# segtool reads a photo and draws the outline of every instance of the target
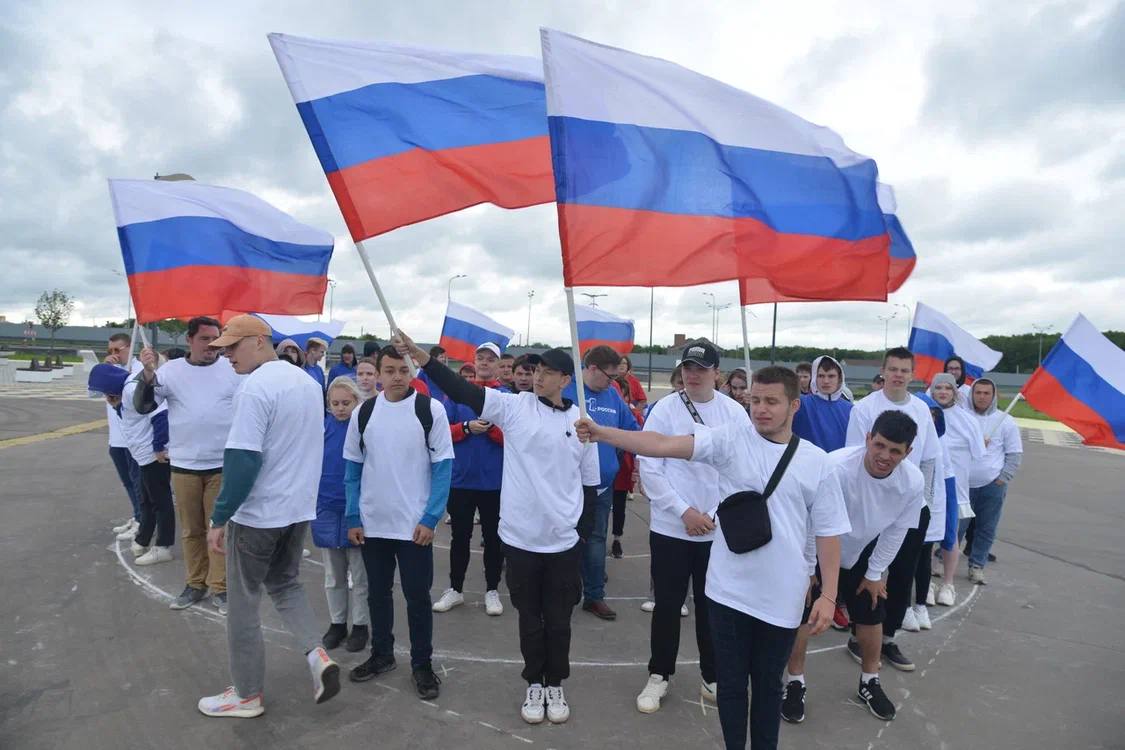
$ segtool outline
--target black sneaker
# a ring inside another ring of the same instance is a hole
[[[866,683],[860,682],[857,692],[858,697],[865,702],[870,712],[879,719],[886,721],[894,720],[896,713],[895,707],[883,690],[877,677],[873,677]]]
[[[861,649],[857,639],[854,636],[849,638],[847,645],[847,652],[856,662],[862,665],[862,661],[863,661]]]
[[[894,667],[899,670],[908,672],[916,670],[915,664],[907,657],[902,652],[897,645],[893,641],[888,643],[884,643],[882,647],[882,657]]]
[[[996,556],[992,553],[988,553],[987,558],[988,562],[996,562],[997,560]]]
[[[618,539],[613,539],[611,546],[611,556],[616,559],[620,559],[623,558],[623,551],[621,543]]]
[[[427,665],[413,670],[413,676],[418,696],[423,700],[430,700],[435,699],[439,696],[441,680],[433,671],[431,666]]]
[[[354,625],[344,644],[345,649],[350,652],[359,652],[364,650],[367,646],[369,638],[369,630],[367,625]]]
[[[781,714],[782,719],[790,723],[801,723],[805,718],[805,700],[806,688],[805,684],[797,680],[792,680],[785,686]]]
[[[170,603],[169,608],[175,610],[180,610],[185,609],[202,600],[206,595],[208,591],[204,588],[196,588],[188,585],[178,597],[174,601]]]
[[[322,638],[322,644],[325,649],[330,651],[340,646],[348,634],[346,624],[342,624],[332,623]]]
[[[354,682],[364,682],[372,679],[377,676],[394,670],[397,666],[396,662],[393,656],[379,656],[373,654],[369,659],[351,670],[349,674],[349,679]]]

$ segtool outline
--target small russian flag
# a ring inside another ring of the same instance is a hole
[[[623,355],[632,351],[634,345],[635,331],[634,321],[615,316],[600,309],[584,305],[575,305],[575,309],[580,351],[584,353],[594,346],[606,345]]]
[[[489,342],[496,344],[502,352],[514,335],[514,331],[475,309],[449,300],[440,340],[440,344],[451,359],[463,362],[473,362],[477,348],[482,344]]]
[[[929,384],[933,376],[944,371],[945,360],[957,354],[965,361],[965,381],[970,383],[995,367],[1002,357],[1002,353],[991,349],[959,326],[944,314],[920,302],[916,306],[908,347],[915,356],[914,377]]]

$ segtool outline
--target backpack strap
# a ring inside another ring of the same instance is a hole
[[[770,478],[762,495],[763,499],[768,498],[776,488],[782,479],[791,461],[797,450],[800,440],[799,436],[793,434],[783,455],[774,470]]]
[[[431,409],[431,397],[425,394],[418,392],[415,396],[414,408],[416,416],[423,429],[425,444],[428,450],[433,451],[430,445],[430,435],[433,424],[433,415]]]
[[[358,424],[359,436],[359,443],[360,451],[365,453],[364,433],[372,415],[378,393],[375,396],[363,402],[359,408]]]

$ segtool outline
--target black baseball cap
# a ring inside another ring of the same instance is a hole
[[[568,351],[562,348],[553,348],[538,354],[528,354],[526,362],[534,366],[541,364],[549,368],[573,377],[575,372],[573,357]]]
[[[684,349],[681,360],[681,364],[685,364],[690,362],[705,368],[714,369],[718,368],[720,363],[720,358],[717,349],[711,344],[704,342],[690,344]]]

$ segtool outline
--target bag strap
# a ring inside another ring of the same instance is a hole
[[[372,415],[375,404],[378,394],[360,404],[358,419],[359,445],[361,453],[365,453],[364,433]]]
[[[430,435],[433,425],[433,417],[430,405],[431,397],[422,393],[416,393],[414,406],[415,415],[422,427],[423,431],[425,444],[428,450],[432,451],[430,444]],[[365,453],[364,433],[372,415],[375,404],[379,394],[361,404],[358,419],[359,441],[360,451]]]
[[[791,461],[797,450],[800,439],[795,433],[791,438],[787,447],[779,462],[775,468],[770,478],[762,495],[763,499],[767,499],[770,496],[782,479]]]
[[[684,390],[680,390],[678,393],[682,402],[683,402],[690,415],[697,424],[704,424],[704,423],[695,406]]]

